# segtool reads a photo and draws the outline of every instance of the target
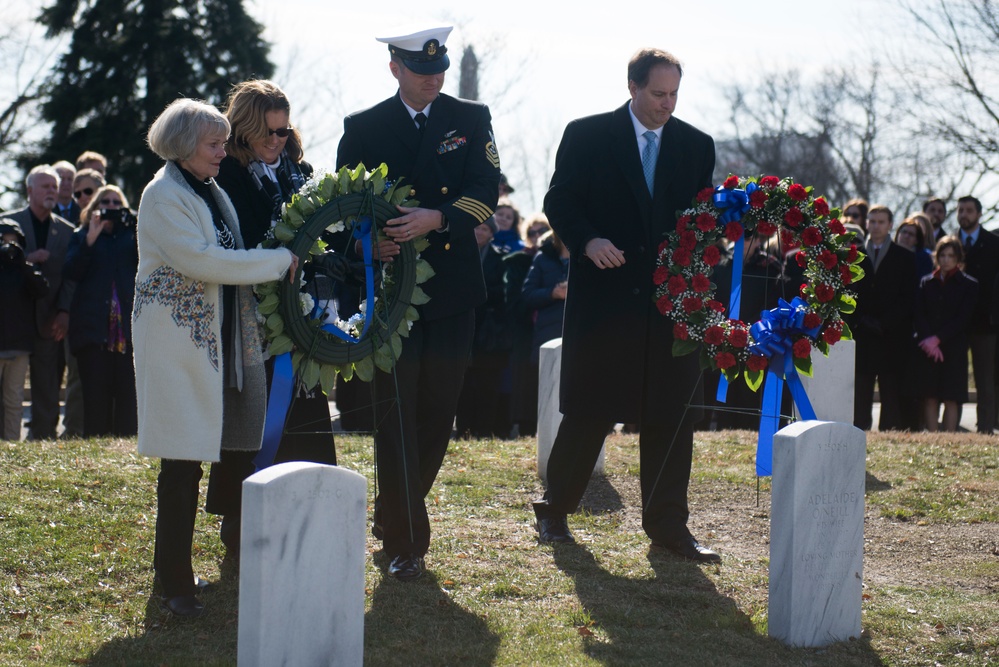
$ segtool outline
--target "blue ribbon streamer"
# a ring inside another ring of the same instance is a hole
[[[276,356],[265,420],[263,442],[254,462],[257,472],[272,465],[280,443],[294,391],[295,379],[292,368],[291,352]],[[369,329],[374,309],[373,251],[372,236],[373,221],[371,217],[366,215],[358,219],[353,228],[353,237],[361,240],[365,267],[366,291],[367,305],[360,336],[355,338],[332,324],[322,325],[322,329],[337,336],[349,344],[356,344],[362,339]],[[321,313],[316,304],[311,317],[318,317]]]
[[[749,195],[757,189],[756,183],[749,183],[745,190],[735,189],[727,189],[723,186],[718,186],[712,198],[715,207],[724,211],[719,219],[722,224],[741,221],[742,216],[749,210]],[[734,245],[728,318],[736,320],[740,319],[741,305],[741,294],[745,239],[743,234]],[[724,404],[727,400],[727,392],[729,383],[723,372],[720,376],[715,400]]]
[[[773,437],[779,424],[781,398],[785,380],[790,390],[793,401],[805,421],[817,418],[794,364],[793,347],[794,337],[800,333],[815,339],[822,325],[811,328],[804,327],[804,319],[807,314],[807,303],[799,297],[795,297],[790,304],[780,298],[777,308],[761,313],[761,320],[751,327],[751,335],[756,342],[749,347],[749,353],[768,357],[770,361],[764,388],[763,401],[758,439],[756,470],[759,477],[772,475],[772,451]]]

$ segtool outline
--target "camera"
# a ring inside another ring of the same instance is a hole
[[[0,246],[0,265],[4,268],[10,268],[19,266],[25,264],[25,255],[23,250],[20,245],[15,242],[3,242]]]
[[[117,227],[119,226],[126,229],[134,227],[137,219],[134,213],[130,210],[126,208],[121,208],[117,209],[100,209],[100,221],[111,221]]]

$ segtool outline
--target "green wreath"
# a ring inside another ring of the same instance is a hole
[[[255,291],[269,353],[272,357],[291,352],[293,370],[307,390],[319,384],[327,395],[333,388],[337,373],[349,380],[355,375],[365,382],[373,379],[375,368],[390,371],[401,353],[402,341],[419,315],[415,307],[430,301],[420,285],[434,275],[433,268],[418,255],[430,245],[424,237],[400,243],[400,253],[390,263],[373,259],[373,270],[379,273],[379,285],[373,306],[365,301],[359,314],[346,321],[339,319],[333,324],[359,341],[350,343],[325,330],[321,320],[313,316],[314,305],[311,295],[302,292],[304,268],[328,251],[329,242],[321,237],[328,232],[345,237],[343,252],[354,243],[353,229],[358,221],[371,216],[372,245],[386,238],[383,231],[387,221],[399,216],[396,205],[412,206],[419,203],[408,198],[410,187],[387,181],[388,168],[384,163],[369,173],[361,163],[353,170],[343,166],[337,173],[317,172],[284,208],[282,218],[263,243],[264,247],[286,247],[300,259],[294,283],[284,279],[255,285]],[[363,315],[367,308],[373,308],[369,329],[362,334]]]

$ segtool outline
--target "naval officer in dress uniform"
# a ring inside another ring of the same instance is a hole
[[[487,106],[440,94],[449,62],[445,44],[451,26],[377,39],[388,44],[390,71],[399,84],[397,93],[379,104],[346,117],[336,166],[363,164],[370,169],[386,162],[391,180],[402,178],[419,204],[414,208],[399,207],[399,217],[389,221],[385,231],[391,241],[379,246],[383,257],[399,253],[397,244],[425,236],[431,244],[422,254],[436,273],[422,286],[431,300],[418,308],[420,314],[404,344],[393,374],[376,371],[376,446],[379,495],[376,500],[373,531],[392,560],[388,572],[402,581],[420,577],[431,534],[425,501],[446,453],[473,336],[474,308],[485,300],[486,294],[474,229],[490,217],[496,204],[500,169]]]

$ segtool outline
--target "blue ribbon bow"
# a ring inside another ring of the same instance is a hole
[[[721,224],[727,224],[734,221],[738,223],[750,207],[749,201],[751,193],[757,189],[757,184],[749,183],[745,190],[735,189],[727,189],[722,185],[717,187],[712,199],[713,205],[717,208],[723,210],[719,220]],[[735,243],[733,254],[731,285],[728,314],[730,319],[739,320],[741,308],[741,294],[744,247],[744,233]],[[716,398],[721,404],[727,401],[728,381],[724,374],[720,374]]]
[[[794,364],[793,346],[795,337],[800,333],[814,339],[821,329],[821,325],[811,328],[804,327],[804,319],[808,312],[806,301],[796,296],[790,304],[780,298],[777,308],[761,313],[761,320],[752,326],[750,332],[756,342],[749,347],[749,353],[768,357],[770,361],[765,382],[759,431],[756,464],[757,476],[768,476],[772,474],[772,452],[773,436],[778,429],[784,380],[788,384],[793,400],[804,420],[813,420],[817,418]]]

